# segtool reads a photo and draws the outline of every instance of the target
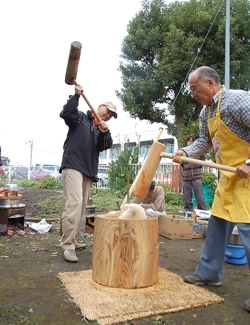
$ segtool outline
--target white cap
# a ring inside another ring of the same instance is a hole
[[[106,106],[109,110],[113,112],[115,114],[113,114],[115,119],[116,119],[118,115],[117,114],[117,109],[116,107],[112,102],[108,101],[107,102],[103,102],[100,104]]]

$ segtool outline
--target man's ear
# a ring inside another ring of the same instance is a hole
[[[212,78],[208,78],[207,81],[207,82],[210,87],[213,87],[215,84],[214,80]]]

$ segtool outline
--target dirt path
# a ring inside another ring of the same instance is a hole
[[[92,248],[92,238],[78,238],[88,244],[87,249],[78,252],[79,263],[73,264],[68,263],[63,259],[59,244],[60,237],[58,223],[54,232],[40,235],[26,228],[26,236],[0,237],[0,273],[1,287],[0,296],[0,323],[12,325],[20,324],[31,325],[76,325],[84,324],[79,311],[66,292],[56,274],[63,271],[73,271],[91,268]],[[250,323],[250,314],[242,309],[243,300],[250,298],[250,279],[247,265],[232,265],[225,262],[223,277],[223,285],[219,288],[207,288],[225,298],[225,302],[215,305],[161,316],[136,320],[125,324],[136,325],[149,325],[153,324],[178,325],[246,325]],[[203,239],[173,241],[160,236],[160,266],[169,270],[181,276],[193,273],[198,262],[200,252],[205,240]],[[26,214],[30,217],[42,213],[42,208],[37,206],[37,202],[42,198],[59,192],[40,191],[28,190],[23,193],[23,201],[26,205]],[[88,322],[88,324],[97,324],[97,322]]]

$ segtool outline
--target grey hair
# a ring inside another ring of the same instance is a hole
[[[215,83],[220,84],[220,77],[216,71],[212,68],[207,66],[202,66],[193,71],[194,72],[196,73],[197,79],[203,83],[207,81],[208,78],[214,79]]]

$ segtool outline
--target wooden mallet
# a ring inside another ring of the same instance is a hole
[[[157,134],[155,139],[141,168],[138,173],[128,193],[129,193],[124,199],[122,203],[121,210],[127,202],[128,204],[128,199],[132,194],[137,197],[143,199],[145,198],[151,182],[157,170],[159,164],[162,158],[168,158],[173,159],[174,154],[164,153],[165,146],[158,142],[160,136],[163,129],[160,129]],[[236,169],[235,167],[228,166],[215,163],[187,157],[181,157],[181,161],[197,165],[205,166],[235,173]]]
[[[71,44],[68,61],[65,77],[65,83],[69,85],[77,85],[76,79],[77,77],[78,68],[80,59],[82,46],[80,42],[76,41],[75,41],[71,43]],[[100,123],[101,119],[97,112],[93,107],[89,101],[84,93],[83,91],[81,94],[84,99]]]
[[[147,196],[147,192],[154,177],[159,164],[161,159],[160,153],[165,150],[165,145],[159,142],[158,141],[162,133],[163,128],[159,128],[158,132],[150,149],[149,150],[145,160],[142,165],[135,179],[122,203],[121,210],[127,202],[128,204],[129,199],[132,194],[137,197],[143,199]]]

